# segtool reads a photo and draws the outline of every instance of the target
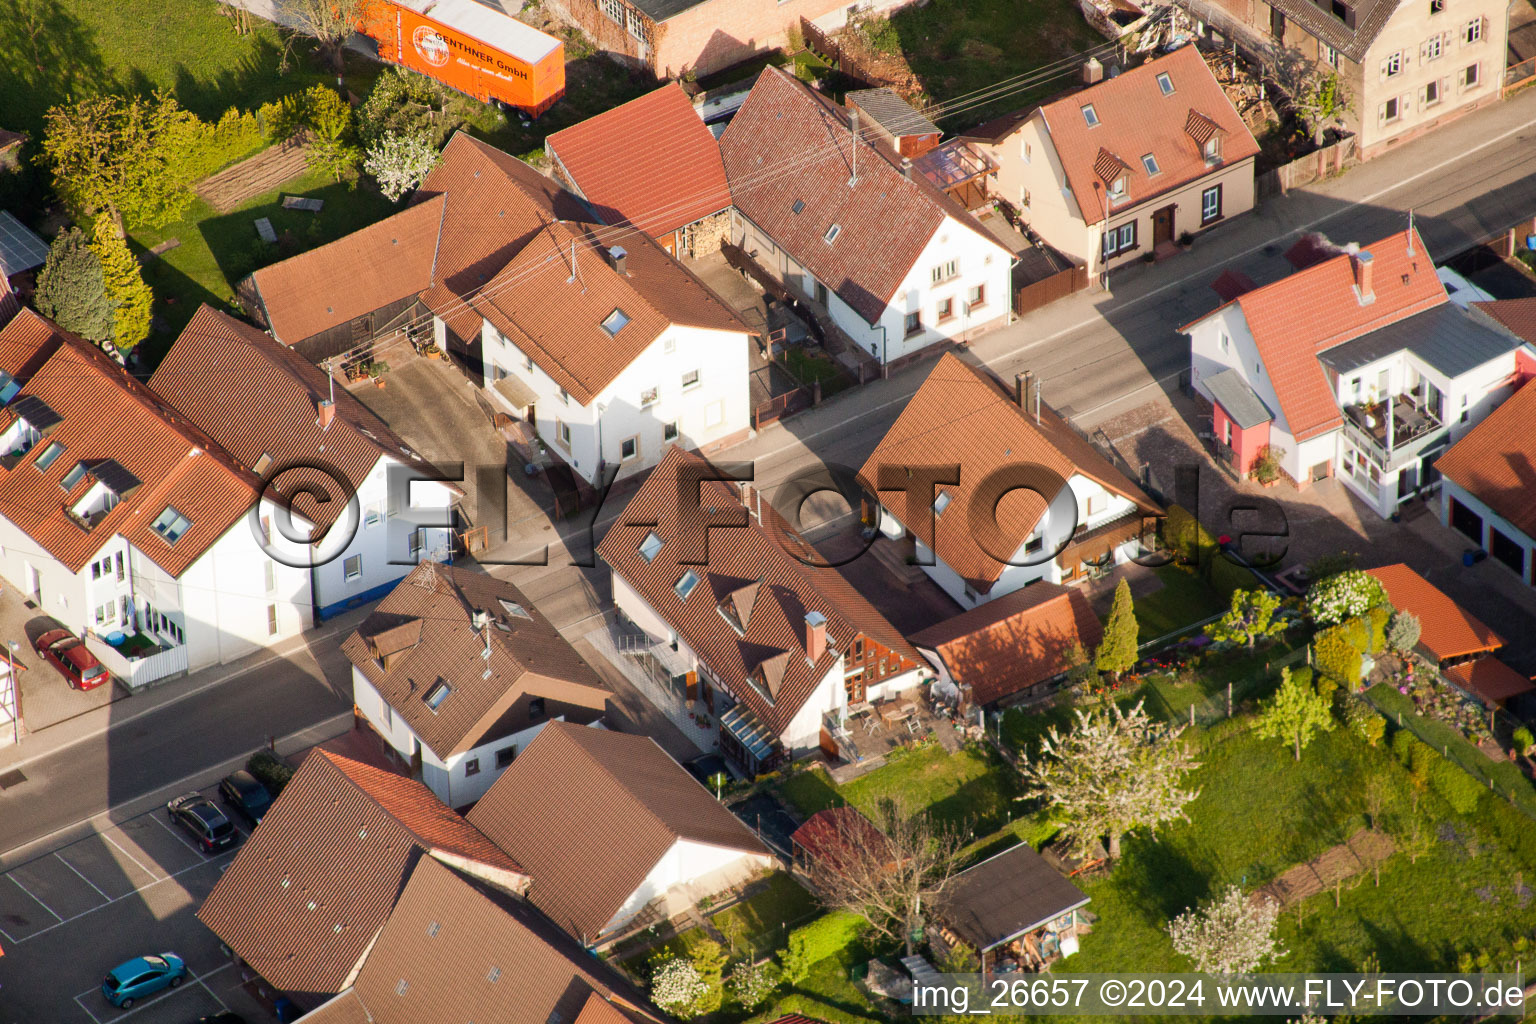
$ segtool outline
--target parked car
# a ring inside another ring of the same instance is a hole
[[[58,671],[64,675],[72,688],[80,690],[91,690],[108,681],[109,677],[107,670],[81,640],[65,629],[54,629],[41,634],[33,644],[38,654],[54,665]]]
[[[128,1009],[139,999],[165,989],[178,987],[188,974],[184,959],[173,953],[168,952],[155,955],[146,955],[126,961],[108,973],[102,985],[102,994],[115,1008]]]
[[[214,803],[196,791],[171,800],[167,805],[171,820],[191,834],[205,852],[212,853],[230,846],[235,842],[237,835],[234,825],[218,808]]]
[[[219,787],[221,799],[249,822],[253,827],[261,822],[272,801],[271,795],[262,783],[246,770],[239,770],[223,778]]]

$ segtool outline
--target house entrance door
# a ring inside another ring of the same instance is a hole
[[[1172,241],[1173,237],[1174,215],[1174,206],[1170,205],[1153,212],[1153,247]]]

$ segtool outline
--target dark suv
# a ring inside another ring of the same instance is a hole
[[[192,835],[202,850],[213,853],[228,847],[234,843],[237,837],[237,831],[229,819],[209,800],[196,791],[171,800],[167,805],[171,820]]]
[[[271,795],[262,783],[247,770],[239,770],[223,778],[218,790],[224,803],[246,819],[252,827],[260,823],[271,803]]]

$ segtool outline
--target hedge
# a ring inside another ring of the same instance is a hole
[[[296,770],[288,762],[270,751],[262,750],[252,755],[247,762],[246,768],[275,798],[292,778]]]
[[[1388,626],[1393,613],[1392,607],[1385,605],[1377,605],[1368,611],[1366,617],[1369,633],[1369,653],[1378,654],[1386,649],[1386,638]]]
[[[1352,690],[1358,687],[1362,677],[1362,653],[1350,643],[1347,632],[1338,626],[1318,633],[1313,640],[1314,664],[1317,672],[1330,677],[1340,684]]]
[[[813,965],[842,952],[855,944],[868,926],[867,920],[851,911],[835,911],[790,932],[787,950],[782,954],[785,978],[792,983],[804,980]]]
[[[1430,754],[1429,778],[1431,785],[1459,814],[1471,815],[1476,809],[1486,787],[1455,763],[1442,756],[1425,745]]]

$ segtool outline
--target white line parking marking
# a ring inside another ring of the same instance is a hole
[[[219,1006],[222,1011],[228,1011],[229,1007],[206,983],[205,979],[209,975],[205,975],[197,979],[197,984],[201,986],[215,1001]],[[222,970],[222,967],[216,970]],[[210,975],[215,972],[209,972]]]
[[[15,940],[2,928],[0,928],[0,936],[3,936],[6,940],[14,945],[16,940]]]
[[[52,908],[33,893],[12,873],[7,873],[5,876],[32,899],[46,910],[60,922],[63,920]]]
[[[82,995],[77,995],[73,998],[79,1007],[89,1015],[91,1019],[99,1024],[102,1024],[101,1020],[82,1000]]]
[[[159,875],[148,867],[123,846],[112,839],[108,832],[99,832],[98,834],[136,865],[146,874],[158,881],[164,876]]]
[[[203,856],[203,852],[186,839],[182,832],[168,824],[159,818],[157,812],[151,812],[151,817],[163,828],[170,833],[200,857]]]
[[[66,860],[56,851],[53,856],[84,881],[105,900],[110,900],[111,898],[93,882]]]
[[[118,1013],[112,1020],[123,1020],[175,994],[178,988],[167,988],[145,1001],[136,1000],[133,1008]],[[232,966],[231,962],[200,975],[189,973],[184,981],[199,984],[227,1011],[227,1005],[203,982],[208,978]],[[104,1024],[89,1007],[83,1002],[84,998],[99,990],[99,986],[74,997],[76,1002],[99,1024]]]
[[[198,869],[213,866],[218,867],[218,858],[205,858],[201,862],[167,875],[98,906],[94,907],[35,932],[19,940],[14,940],[13,945],[18,945],[31,940],[128,898],[141,894],[165,882],[174,880],[182,875]],[[230,854],[237,852],[232,849],[224,852]]]

